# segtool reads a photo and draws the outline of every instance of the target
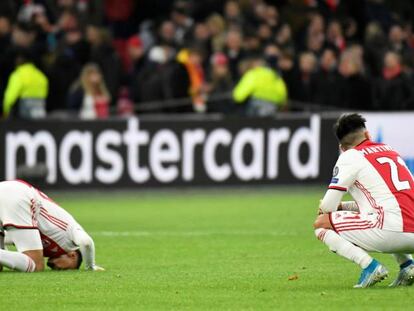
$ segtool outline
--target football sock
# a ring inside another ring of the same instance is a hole
[[[322,242],[328,246],[330,250],[345,258],[349,259],[357,264],[363,269],[367,268],[373,259],[369,254],[362,249],[356,246],[343,238],[334,231],[332,230],[319,228],[315,230],[315,234]]]
[[[403,254],[397,253],[399,254],[393,254],[393,255],[397,262],[400,266],[400,268],[404,268],[409,265],[413,262],[413,258],[411,254]]]
[[[34,272],[36,266],[33,260],[28,256],[22,253],[16,252],[14,251],[0,250],[0,264],[11,269],[23,272]]]

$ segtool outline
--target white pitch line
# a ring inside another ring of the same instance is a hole
[[[142,237],[161,236],[184,237],[191,237],[214,236],[298,236],[298,233],[294,232],[262,231],[214,231],[177,231],[99,231],[90,233],[94,236],[119,237]]]

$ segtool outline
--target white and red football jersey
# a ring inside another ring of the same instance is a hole
[[[334,170],[333,177],[328,188],[349,192],[357,203],[361,212],[373,214],[373,223],[367,224],[371,227],[381,228],[387,230],[401,232],[414,232],[414,179],[404,162],[397,152],[387,145],[373,142],[369,140],[366,140],[357,146],[342,153],[339,157]]]
[[[75,238],[74,236],[79,230],[83,230],[73,217],[49,198],[43,193],[28,183],[22,180],[17,180],[13,181],[7,181],[0,183],[0,201],[3,205],[0,209],[0,219],[4,227],[29,228],[37,228],[40,233],[43,246],[43,252],[45,257],[57,257],[70,251],[74,251],[80,247],[74,243]]]
[[[78,230],[84,231],[83,229],[70,214],[45,195],[45,194],[39,191],[39,195],[41,196],[41,201],[40,212],[38,218],[38,227],[42,240],[44,257],[54,258],[71,251],[77,250],[79,246],[75,244],[75,238],[74,236]]]

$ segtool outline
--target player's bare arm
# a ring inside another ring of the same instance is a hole
[[[35,264],[35,269],[33,270],[37,272],[39,271],[43,271],[45,266],[44,261],[43,253],[43,249],[39,250],[30,250],[22,252],[24,254],[32,259]]]

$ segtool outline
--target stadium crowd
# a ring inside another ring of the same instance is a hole
[[[414,34],[413,27],[414,5],[412,1],[364,0],[231,0],[227,1],[215,0],[151,0],[1,0],[0,8],[0,96],[3,100],[3,115],[36,118],[49,114],[68,113],[89,119],[148,112],[199,112],[242,113],[268,115],[279,109],[303,109],[314,104],[322,109],[390,110],[414,110]],[[190,98],[189,102],[171,99]]]

